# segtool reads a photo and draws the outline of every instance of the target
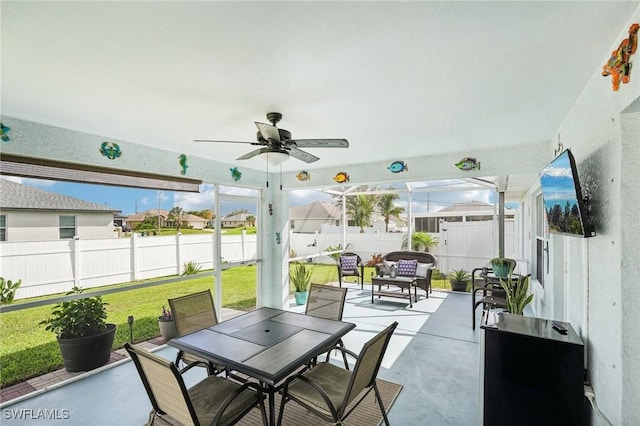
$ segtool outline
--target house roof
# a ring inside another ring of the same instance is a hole
[[[164,218],[168,218],[169,212],[162,209],[152,209],[142,212],[131,215],[127,218],[127,222],[142,222],[147,215],[153,216],[157,216],[159,215]]]
[[[184,214],[182,217],[183,222],[184,221],[191,222],[207,222],[208,220],[199,216],[191,214]]]
[[[462,214],[467,213],[473,213],[475,214],[480,213],[493,214],[494,210],[494,205],[488,203],[477,201],[473,201],[452,205],[441,209],[434,213],[435,215],[445,213],[458,213]],[[509,212],[513,213],[513,210],[509,209],[505,209],[505,213]]]
[[[247,216],[249,216],[250,215],[246,213],[243,213],[239,214],[225,217],[220,220],[223,221],[229,221],[242,222],[247,221]]]
[[[25,185],[4,179],[0,179],[0,209],[42,210],[71,211],[94,212],[110,212],[115,213],[121,211],[105,205],[90,202]]]
[[[306,205],[296,206],[289,208],[289,215],[290,219],[340,219],[342,215],[342,212],[340,207],[328,202],[322,201],[316,201]]]

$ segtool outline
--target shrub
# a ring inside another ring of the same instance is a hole
[[[15,293],[21,284],[21,280],[14,282],[11,280],[4,281],[6,280],[2,277],[0,277],[0,304],[9,304],[13,302],[15,295]]]
[[[72,300],[59,303],[52,308],[51,317],[41,322],[40,325],[46,325],[45,329],[54,333],[61,339],[85,337],[99,334],[107,330],[106,321],[107,314],[106,309],[107,303],[102,301],[102,296],[96,296],[85,298]],[[75,295],[84,292],[80,287],[75,287],[66,295]]]
[[[190,261],[183,264],[183,271],[181,275],[193,275],[199,273],[202,268],[202,266],[197,264],[195,261]]]

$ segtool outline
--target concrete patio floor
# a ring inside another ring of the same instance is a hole
[[[361,290],[353,284],[349,285],[343,320],[356,323],[356,328],[343,339],[347,347],[357,353],[365,341],[393,321],[399,322],[388,349],[379,374],[380,378],[404,385],[389,414],[390,422],[395,425],[474,425],[478,423],[478,339],[480,331],[471,329],[470,306],[470,294],[434,291],[428,299],[422,298],[410,308],[404,299],[377,299],[372,306],[369,289]],[[141,425],[145,423],[150,409],[150,404],[135,368],[127,358],[88,373],[82,374],[52,386],[46,391],[37,391],[30,397],[22,397],[2,404],[2,425],[61,424],[86,425]],[[187,385],[193,384],[204,377],[204,369],[194,369],[185,374]],[[161,345],[156,353],[172,359],[176,349]],[[288,309],[300,312],[305,309],[292,301]],[[225,312],[223,316],[226,320],[232,312]]]

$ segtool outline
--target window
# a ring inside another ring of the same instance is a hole
[[[66,239],[73,238],[76,234],[76,216],[59,216],[60,239]]]
[[[0,215],[0,241],[6,241],[6,215]]]

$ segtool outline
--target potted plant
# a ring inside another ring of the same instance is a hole
[[[513,260],[506,258],[500,257],[496,257],[490,260],[494,276],[504,278],[508,277],[511,271],[511,267]]]
[[[469,272],[462,268],[460,269],[455,269],[449,273],[449,279],[451,287],[453,291],[460,291],[464,292],[466,290],[470,276]]]
[[[294,288],[294,294],[297,305],[305,305],[307,298],[307,292],[309,285],[311,277],[311,271],[306,268],[304,263],[299,263],[297,262],[293,264],[293,269],[291,269],[289,273],[289,277],[290,281]]]
[[[163,305],[161,314],[158,318],[158,322],[160,331],[162,338],[166,341],[176,337],[177,336],[177,332],[172,312]]]
[[[517,315],[523,315],[524,308],[533,300],[533,294],[528,294],[529,280],[529,276],[524,277],[521,279],[514,279],[510,276],[505,280],[500,279],[500,283],[506,294],[507,308],[509,313]]]
[[[109,359],[116,329],[116,325],[106,323],[106,302],[103,302],[101,296],[77,298],[56,304],[52,309],[51,317],[39,323],[46,325],[45,329],[56,334],[65,369],[71,372],[92,370],[107,363]],[[84,290],[76,286],[67,295],[80,295]]]

